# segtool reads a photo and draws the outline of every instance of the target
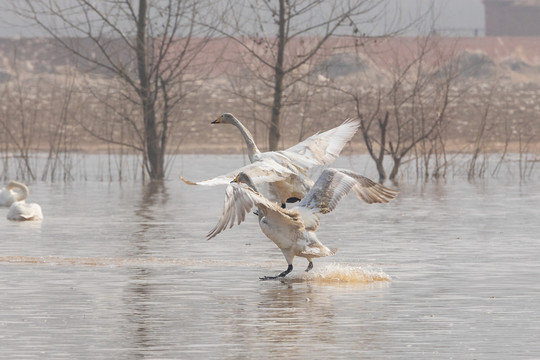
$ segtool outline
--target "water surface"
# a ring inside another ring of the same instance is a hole
[[[306,259],[296,258],[293,271],[284,281],[259,281],[259,276],[279,274],[287,265],[279,249],[259,231],[255,216],[207,241],[204,235],[213,227],[222,211],[224,188],[189,187],[172,177],[163,184],[111,183],[91,180],[68,183],[32,183],[30,200],[42,205],[45,220],[40,223],[18,223],[5,220],[6,209],[0,209],[0,345],[2,358],[107,359],[167,358],[182,359],[241,359],[245,358],[292,359],[451,359],[532,359],[540,357],[540,268],[538,264],[540,224],[540,185],[532,181],[521,183],[510,175],[475,183],[456,178],[445,182],[421,184],[401,182],[399,198],[389,204],[365,205],[351,195],[342,201],[334,212],[323,216],[318,234],[323,244],[340,248],[335,256],[315,260],[313,273],[304,273]],[[172,171],[196,180],[223,173],[245,163],[243,157],[183,156]],[[337,164],[374,176],[362,161],[344,158]]]

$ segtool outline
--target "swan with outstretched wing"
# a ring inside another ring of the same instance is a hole
[[[315,233],[319,225],[319,215],[327,213],[334,210],[340,200],[352,190],[360,199],[369,204],[374,203],[387,203],[399,193],[360,175],[348,170],[330,168],[323,171],[311,189],[300,202],[297,206],[291,209],[284,209],[258,193],[256,186],[247,174],[242,172],[227,186],[223,212],[215,227],[206,236],[211,239],[227,228],[244,221],[246,215],[253,207],[257,207],[257,212],[260,227],[264,234],[280,248],[288,264],[288,268],[277,276],[267,276],[260,280],[276,279],[285,276],[292,271],[293,267],[292,263],[295,256],[307,258],[308,262],[307,272],[313,268],[312,258],[329,256],[334,254],[337,249],[328,248],[319,241]]]
[[[223,175],[207,180],[196,182],[190,181],[180,176],[183,181],[190,185],[199,185],[210,186],[228,183],[236,177],[239,173],[243,172],[247,174],[255,184],[266,182],[270,184],[270,194],[285,207],[285,202],[295,202],[301,200],[313,185],[313,181],[309,178],[310,169],[331,164],[339,155],[346,143],[354,136],[360,124],[358,121],[349,119],[340,125],[322,133],[315,134],[294,146],[282,151],[260,152],[251,134],[243,124],[231,114],[225,113],[215,120],[212,124],[230,124],[238,128],[246,142],[249,158],[252,164]]]

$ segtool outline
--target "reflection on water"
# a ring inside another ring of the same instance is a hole
[[[126,359],[151,358],[212,359],[235,358],[339,359],[348,358],[389,359],[429,359],[438,358],[481,359],[536,358],[540,351],[537,335],[540,331],[540,291],[538,262],[540,223],[540,185],[532,183],[517,184],[510,177],[477,184],[455,179],[447,183],[401,184],[399,198],[387,205],[365,205],[351,196],[343,200],[335,211],[322,217],[318,236],[325,245],[339,248],[339,252],[331,257],[315,260],[312,272],[304,273],[305,261],[299,258],[292,273],[280,281],[258,281],[258,277],[281,272],[286,265],[280,250],[261,233],[254,216],[207,242],[205,235],[221,215],[225,189],[189,187],[175,180],[147,184],[129,183],[76,182],[69,184],[31,184],[32,200],[41,204],[45,218],[42,223],[16,223],[5,220],[6,209],[1,209],[0,224],[0,347],[4,358],[45,358],[66,359],[105,358]],[[202,179],[243,164],[241,157],[223,157],[185,156],[185,164],[198,164],[184,169],[181,161],[175,171],[193,179]],[[343,158],[337,165],[366,173],[366,160]]]

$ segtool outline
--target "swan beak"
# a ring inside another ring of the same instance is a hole
[[[238,174],[231,182],[231,183],[236,182],[237,184],[239,176]]]
[[[210,123],[213,124],[217,124],[221,123],[222,119],[222,116],[220,116],[215,120]]]

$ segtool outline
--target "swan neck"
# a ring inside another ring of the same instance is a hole
[[[260,154],[260,150],[257,147],[255,143],[252,135],[248,129],[237,119],[235,117],[233,124],[233,125],[237,127],[243,136],[247,146],[249,159],[252,163],[254,160],[254,155],[259,154]]]
[[[28,187],[24,184],[19,182],[13,181],[9,182],[6,189],[11,190],[16,188],[20,190],[21,191],[15,192],[16,196],[15,194],[16,201],[20,201],[24,200],[28,197],[29,193],[29,191]]]

